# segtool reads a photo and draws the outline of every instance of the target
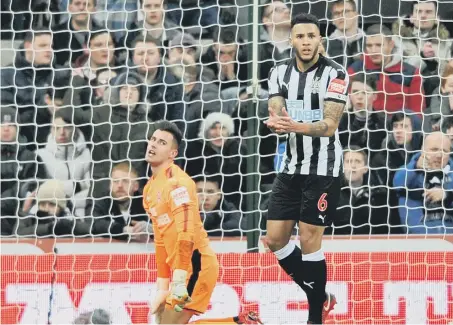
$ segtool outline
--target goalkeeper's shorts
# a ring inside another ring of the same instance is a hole
[[[185,305],[184,309],[195,312],[196,315],[203,314],[207,309],[209,305],[211,297],[216,285],[219,272],[219,264],[216,256],[214,252],[211,248],[205,247],[204,246],[202,254],[197,250],[194,251],[192,258],[192,270],[188,277],[187,288],[191,301]],[[166,307],[171,309],[171,296],[168,296],[166,303]]]

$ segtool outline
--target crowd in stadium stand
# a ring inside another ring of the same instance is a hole
[[[33,10],[27,19],[32,29],[22,33],[22,43],[10,65],[1,68],[1,236],[57,236],[104,237],[127,241],[149,241],[153,229],[141,202],[141,192],[151,172],[144,160],[148,137],[154,132],[154,122],[163,119],[174,121],[184,133],[186,139],[176,162],[194,178],[199,195],[201,217],[210,236],[239,236],[247,233],[246,162],[251,149],[246,146],[246,137],[259,136],[258,146],[261,199],[261,227],[265,221],[268,195],[285,147],[284,137],[273,134],[262,123],[267,115],[267,76],[273,65],[293,57],[289,40],[291,15],[298,14],[283,1],[271,1],[261,6],[259,60],[260,85],[256,110],[259,123],[257,130],[248,130],[247,110],[250,100],[247,88],[251,81],[247,43],[231,11],[223,10],[215,0],[186,1],[162,0],[59,0],[25,2]],[[453,233],[453,160],[450,153],[453,146],[453,36],[437,13],[437,1],[414,1],[411,13],[388,24],[360,25],[361,17],[354,0],[329,2],[327,17],[336,29],[324,37],[320,52],[347,68],[350,78],[350,102],[339,126],[340,140],[344,150],[345,175],[337,218],[327,234],[352,234]],[[10,29],[18,21],[12,18]]]

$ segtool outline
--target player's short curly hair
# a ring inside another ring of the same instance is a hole
[[[174,123],[166,120],[161,120],[156,123],[156,130],[158,130],[165,131],[172,134],[176,142],[178,147],[182,144],[183,135],[181,131],[178,126]]]
[[[307,13],[301,13],[297,15],[291,20],[291,30],[295,25],[300,24],[313,24],[315,25],[320,29],[319,21],[317,17],[311,14]]]

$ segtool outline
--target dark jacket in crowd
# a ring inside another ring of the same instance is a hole
[[[365,35],[362,29],[358,29],[357,34],[347,39],[342,34],[339,30],[335,30],[326,40],[324,43],[324,46],[326,50],[327,56],[346,68],[356,61],[362,58],[364,50],[364,41]]]
[[[150,84],[147,85],[147,93],[146,97],[151,105],[148,116],[151,121],[156,121],[164,119],[176,122],[182,131],[184,128],[184,123],[183,121],[184,117],[183,86],[175,76],[164,66],[160,66],[154,81]]]
[[[216,82],[222,91],[223,90],[232,87],[238,87],[245,86],[249,78],[248,74],[247,53],[244,45],[238,45],[239,47],[237,58],[234,63],[235,67],[236,78],[229,80],[221,80],[219,77],[220,71],[219,66],[213,46],[209,47],[205,54],[201,58],[201,62],[214,72]]]
[[[110,197],[97,201],[94,206],[93,215],[93,221],[92,234],[115,239],[120,240],[128,241],[130,236],[123,232],[123,227],[131,225],[131,221],[149,221],[147,214],[143,207],[143,201],[140,195],[132,198],[127,221],[124,218],[117,201]]]
[[[104,178],[104,183],[94,182],[100,186],[95,185],[92,195],[99,198],[105,190],[109,188],[109,183],[108,179],[111,171],[114,164],[123,161],[130,161],[141,177],[146,174],[146,164],[143,157],[147,146],[147,140],[154,130],[153,125],[149,123],[146,114],[145,101],[146,87],[143,83],[138,75],[131,73],[128,74],[124,73],[117,76],[114,81],[114,86],[111,93],[111,101],[113,104],[93,109],[93,111],[84,111],[80,109],[73,109],[69,107],[63,107],[57,111],[56,117],[61,117],[66,121],[77,125],[88,124],[92,124],[92,142],[94,143],[92,151],[93,171],[93,177],[95,180]],[[135,85],[139,85],[140,96],[139,97],[139,103],[136,108],[130,111],[126,108],[119,106],[119,86],[124,84]]]
[[[35,215],[20,217],[17,224],[15,234],[22,237],[26,236],[29,237],[44,237],[81,236],[88,235],[90,230],[90,225],[81,219],[75,219],[68,210],[64,210],[57,216],[50,215],[46,212],[38,210]]]
[[[389,234],[390,210],[387,201],[387,191],[380,188],[372,188],[366,185],[355,189],[351,188],[345,183],[340,193],[340,198],[333,226],[326,228],[326,233],[338,235],[342,235],[361,234],[365,235],[374,234]]]
[[[370,157],[373,157],[376,152],[381,149],[382,142],[386,137],[387,133],[386,128],[386,113],[381,111],[379,112],[374,111],[369,113],[362,118],[353,112],[352,111],[344,113],[339,125],[340,142],[344,148],[350,147],[352,145],[367,149]]]
[[[209,236],[241,236],[243,230],[246,230],[241,227],[241,214],[234,204],[224,199],[220,199],[217,204],[213,211],[208,212],[200,211],[200,215],[203,222],[204,227],[207,231]]]
[[[31,125],[22,125],[19,132],[26,137],[28,143],[33,143],[37,140],[35,138],[36,126],[47,122],[49,113],[44,100],[46,92],[51,86],[61,87],[65,80],[69,79],[69,71],[60,69],[63,67],[39,66],[34,66],[26,60],[23,53],[18,51],[14,64],[0,69],[0,81],[1,87],[0,100],[2,105],[13,105],[17,108],[20,115],[21,123]]]
[[[85,43],[87,38],[86,35],[90,31],[84,31],[78,32],[73,29],[71,22],[72,18],[67,20],[53,28],[53,47],[55,55],[55,60],[58,65],[67,65],[71,66],[80,57],[84,55],[84,51],[86,47]],[[99,29],[101,28],[95,20],[91,19],[91,29]]]
[[[16,221],[16,218],[20,213],[22,203],[28,192],[34,191],[39,180],[45,178],[46,174],[45,170],[42,166],[40,158],[33,152],[26,148],[24,137],[18,137],[19,144],[10,144],[4,143],[0,144],[1,155],[0,168],[1,176],[0,180],[1,198],[0,212],[2,233],[10,234]]]

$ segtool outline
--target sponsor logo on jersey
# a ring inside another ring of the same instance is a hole
[[[172,221],[171,220],[168,214],[164,214],[157,217],[157,222],[158,226],[163,226],[168,224]]]
[[[172,196],[173,201],[176,206],[180,206],[180,205],[189,203],[191,201],[189,193],[186,187],[182,186],[181,186],[170,192],[171,198]]]
[[[330,92],[342,94],[346,91],[346,84],[344,80],[339,79],[336,79],[332,80],[328,88],[328,92]]]

